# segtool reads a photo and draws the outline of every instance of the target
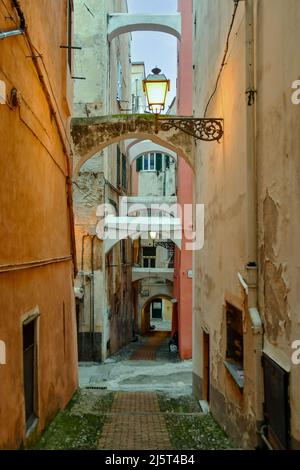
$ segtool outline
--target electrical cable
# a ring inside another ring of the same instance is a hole
[[[204,117],[205,119],[208,109],[208,108],[217,90],[219,82],[223,69],[226,64],[226,61],[229,48],[229,42],[233,27],[237,11],[237,10],[240,0],[234,0],[235,6],[234,4],[234,9],[230,26],[229,31],[227,35],[226,43],[223,58],[219,72],[214,89],[206,105],[204,113]]]

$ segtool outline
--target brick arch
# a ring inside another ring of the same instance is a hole
[[[121,115],[119,116],[108,116],[89,118],[74,118],[72,121],[72,136],[74,147],[74,172],[76,176],[79,173],[80,169],[85,162],[106,147],[122,140],[134,139],[145,140],[150,140],[155,143],[172,151],[185,160],[192,169],[194,169],[194,161],[193,140],[192,136],[175,127],[164,126],[164,120],[158,120],[158,130],[156,128],[154,115],[141,115],[131,116]]]

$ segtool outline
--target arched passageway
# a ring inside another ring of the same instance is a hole
[[[158,293],[145,301],[144,306],[143,304],[140,313],[141,317],[140,321],[141,327],[141,334],[144,335],[152,331],[152,330],[159,331],[165,331],[170,332],[172,328],[172,297],[168,295],[162,293]]]
[[[156,129],[155,118],[153,115],[140,115],[129,117],[124,114],[119,116],[108,116],[92,118],[76,118],[72,120],[72,137],[74,145],[74,171],[75,175],[79,173],[80,169],[85,162],[109,145],[128,139],[150,140],[156,144],[172,151],[185,160],[192,169],[194,168],[193,137],[163,120],[158,122],[158,129]]]

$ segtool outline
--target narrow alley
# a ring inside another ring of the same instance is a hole
[[[236,450],[229,462],[251,450],[258,460],[264,450],[300,451],[300,59],[300,0],[0,0],[0,469],[6,453],[41,456],[40,450],[96,450],[99,461],[111,451],[173,450]]]
[[[169,351],[169,337],[163,332],[155,332],[132,343],[106,360],[103,364],[81,363],[79,368],[80,388],[65,411],[60,412],[36,446],[35,449],[77,449],[86,450],[90,449],[109,450],[183,450],[194,449],[205,450],[230,449],[233,445],[209,413],[205,415],[192,395],[192,364],[190,360],[181,362],[176,354]]]

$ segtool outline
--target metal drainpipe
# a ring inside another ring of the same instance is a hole
[[[91,317],[92,323],[92,357],[94,361],[95,359],[95,343],[94,339],[95,329],[95,318],[94,297],[94,243],[95,235],[92,236],[91,245],[91,274],[92,272],[91,279],[91,295],[92,315],[92,319]]]
[[[24,31],[20,29],[14,29],[16,30],[12,30],[4,32],[0,32],[0,40],[10,37],[14,36],[21,35],[25,32]]]
[[[23,34],[26,26],[26,23],[24,15],[19,4],[18,0],[13,0],[12,3],[13,6],[16,10],[18,14],[20,22],[19,28],[17,29],[1,32],[0,33],[0,40],[14,36],[21,35]]]
[[[246,132],[247,138],[247,216],[248,237],[247,244],[248,254],[247,265],[248,303],[249,315],[254,309],[259,320],[259,324],[253,328],[254,342],[253,348],[256,356],[255,371],[255,412],[257,421],[262,422],[264,418],[263,411],[263,383],[261,361],[261,356],[263,348],[263,329],[258,310],[258,219],[257,215],[258,201],[257,169],[256,148],[256,45],[257,5],[256,0],[245,0],[246,43],[246,81],[247,109],[246,122],[247,128]]]

